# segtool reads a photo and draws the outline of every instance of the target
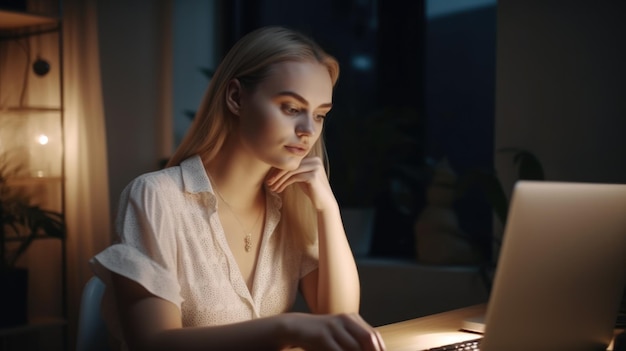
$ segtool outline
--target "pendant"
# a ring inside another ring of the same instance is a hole
[[[251,250],[252,246],[252,240],[251,233],[249,233],[244,237],[245,247],[245,251],[248,252]]]

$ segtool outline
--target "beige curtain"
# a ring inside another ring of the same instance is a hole
[[[110,223],[105,124],[101,88],[97,24],[96,0],[63,0],[63,24],[64,44],[63,50],[64,82],[64,93],[65,169],[66,173],[65,194],[68,235],[67,245],[68,309],[70,333],[70,346],[74,343],[80,298],[83,286],[92,275],[87,262],[92,256],[106,247],[110,242]]]

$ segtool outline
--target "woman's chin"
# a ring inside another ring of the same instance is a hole
[[[291,171],[296,170],[300,166],[301,160],[302,159],[290,159],[292,160],[287,160],[283,162],[276,163],[273,167],[282,170],[287,171]]]

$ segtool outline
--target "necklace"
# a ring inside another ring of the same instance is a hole
[[[236,220],[239,224],[244,234],[244,248],[247,253],[252,249],[252,231],[256,226],[263,212],[264,211],[260,211],[254,223],[248,232],[246,231],[244,225],[230,205],[223,197],[213,182],[215,191],[222,202],[226,205],[227,209],[231,212]]]

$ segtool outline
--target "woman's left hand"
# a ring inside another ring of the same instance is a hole
[[[322,160],[318,157],[308,157],[303,159],[298,168],[294,170],[283,170],[274,168],[270,170],[266,179],[267,184],[271,190],[280,193],[287,187],[292,184],[297,183],[310,198],[315,208],[319,211],[323,210],[329,206],[336,205],[336,201],[331,189]]]

